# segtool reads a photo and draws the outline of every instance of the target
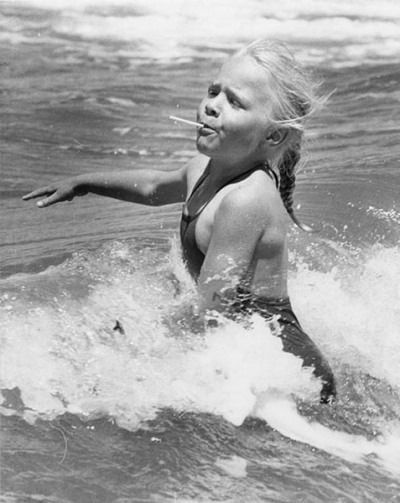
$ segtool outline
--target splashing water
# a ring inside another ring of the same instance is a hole
[[[249,416],[260,417],[283,435],[359,464],[375,457],[387,469],[397,472],[400,436],[397,422],[392,418],[381,418],[374,427],[378,432],[372,440],[358,434],[336,431],[302,415],[295,403],[317,404],[320,384],[309,369],[301,369],[301,360],[282,351],[280,339],[274,335],[274,327],[255,314],[246,326],[223,319],[216,320],[218,325],[205,331],[197,326],[192,311],[194,289],[173,248],[167,264],[163,264],[159,251],[133,250],[126,244],[115,242],[92,254],[78,254],[68,262],[36,275],[23,275],[12,278],[12,289],[2,295],[2,388],[8,390],[19,388],[21,405],[13,407],[4,393],[2,411],[6,414],[18,414],[31,424],[39,418],[51,420],[68,412],[89,419],[109,417],[122,427],[132,431],[155,417],[164,407],[184,412],[211,413],[239,426]],[[368,374],[396,389],[400,383],[395,354],[400,342],[397,331],[400,312],[390,303],[399,292],[398,249],[375,249],[361,267],[364,271],[349,281],[348,271],[323,273],[300,267],[291,279],[294,303],[308,324],[307,328],[330,358],[340,381],[350,364],[359,375]],[[378,316],[370,317],[372,307],[376,310],[376,298],[380,299]],[[351,392],[339,381],[339,393],[345,396]],[[383,288],[376,280],[378,270],[380,279],[386,274]],[[329,414],[335,416],[339,407],[334,406]],[[2,287],[10,287],[10,280],[5,280]]]

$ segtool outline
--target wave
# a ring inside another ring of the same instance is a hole
[[[340,66],[368,61],[393,60],[397,57],[400,44],[398,25],[400,17],[400,8],[395,0],[386,0],[378,5],[372,0],[354,0],[350,2],[309,0],[301,3],[291,0],[281,1],[279,10],[260,0],[231,2],[224,0],[197,2],[191,1],[183,3],[177,0],[160,1],[152,4],[144,1],[111,0],[74,2],[59,0],[51,3],[46,0],[26,0],[13,3],[13,7],[20,15],[16,18],[13,11],[1,21],[3,31],[2,38],[18,43],[23,41],[58,44],[66,39],[103,43],[118,42],[123,46],[111,48],[117,54],[139,60],[155,59],[159,60],[190,59],[204,56],[207,50],[214,55],[235,49],[244,42],[266,36],[280,38],[296,45],[301,57],[310,62],[317,62]],[[45,14],[50,11],[54,13],[50,18]]]
[[[199,326],[194,312],[195,288],[182,267],[175,244],[166,261],[164,252],[146,249],[137,250],[125,243],[113,242],[94,252],[77,253],[71,260],[38,274],[14,276],[2,281],[1,312],[2,365],[1,386],[3,393],[1,412],[8,415],[17,414],[32,424],[38,419],[52,420],[67,413],[89,420],[107,416],[123,428],[134,430],[157,416],[160,410],[171,408],[180,412],[211,413],[239,426],[248,417],[259,417],[283,434],[354,462],[365,463],[371,456],[392,472],[398,467],[400,413],[398,395],[400,380],[397,358],[400,350],[400,317],[399,304],[400,264],[398,248],[371,248],[358,264],[322,272],[313,270],[304,263],[292,271],[290,280],[293,304],[304,326],[330,360],[338,381],[339,393],[338,403],[322,412],[318,403],[320,384],[309,369],[301,369],[301,360],[282,351],[280,339],[276,337],[274,325],[255,315],[246,326],[216,317],[212,329]]]

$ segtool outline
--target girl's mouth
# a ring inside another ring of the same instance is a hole
[[[207,136],[217,132],[216,131],[216,130],[210,126],[208,124],[204,123],[202,128],[198,129],[198,134],[201,136]]]
[[[201,130],[208,130],[210,132],[216,132],[216,129],[215,129],[208,124],[204,122],[203,123],[203,128],[202,126]]]

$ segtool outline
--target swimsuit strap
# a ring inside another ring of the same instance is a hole
[[[238,174],[231,178],[224,184],[215,191],[212,195],[201,207],[194,215],[186,214],[183,210],[182,214],[182,218],[185,222],[189,223],[198,218],[201,213],[218,192],[228,185],[229,185],[248,174],[259,169],[264,169],[264,171],[274,179],[277,190],[279,187],[279,180],[277,175],[271,168],[268,163],[264,162],[266,163],[258,164],[243,173]],[[210,174],[211,166],[211,160],[207,165],[205,169],[200,177],[196,183],[189,197],[184,206],[184,209],[187,208],[188,204],[196,192]]]
[[[270,165],[267,165],[267,172],[270,176],[271,175],[275,182],[276,187],[279,191],[279,178],[278,176],[273,169],[268,166]]]
[[[198,189],[204,182],[205,180],[209,175],[211,167],[211,161],[207,163],[207,165],[202,174],[197,181],[189,197],[183,207],[184,210]],[[185,222],[189,223],[200,215],[201,212],[212,198],[210,198],[208,202],[193,216],[191,216],[183,211],[182,214],[182,218]]]
[[[209,176],[211,168],[211,162],[212,161],[208,162],[206,167],[201,175],[197,181],[187,201],[186,200],[186,204],[189,203],[189,202],[197,190],[203,183],[205,179]]]

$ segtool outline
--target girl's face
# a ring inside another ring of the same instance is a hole
[[[272,109],[271,97],[272,93],[267,74],[255,61],[250,55],[240,55],[232,58],[224,64],[215,82],[210,85],[207,97],[202,100],[198,110],[198,120],[203,123],[204,127],[198,130],[197,147],[200,152],[212,158],[233,164],[242,163],[248,164],[265,160],[265,148]]]

